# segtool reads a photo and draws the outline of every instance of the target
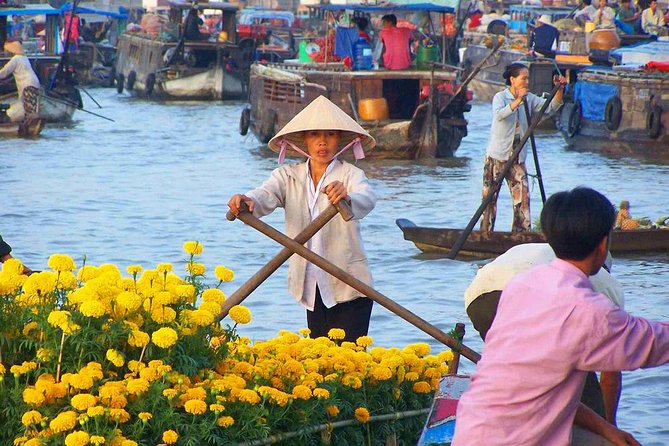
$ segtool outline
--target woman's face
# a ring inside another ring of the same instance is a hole
[[[529,69],[521,69],[518,75],[514,77],[510,77],[511,86],[514,90],[517,89],[523,88],[527,89],[529,85]]]
[[[322,164],[328,164],[336,153],[339,147],[340,137],[340,130],[310,130],[304,132],[303,137],[307,148],[307,152],[312,158],[312,160]]]

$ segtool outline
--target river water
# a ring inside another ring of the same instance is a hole
[[[14,254],[34,269],[45,269],[50,253],[70,253],[80,266],[83,255],[89,264],[115,263],[122,268],[137,263],[150,268],[161,262],[171,262],[181,271],[186,256],[181,248],[185,240],[200,240],[205,248],[202,258],[213,278],[213,267],[221,263],[235,270],[236,279],[224,288],[229,295],[278,251],[280,246],[248,226],[225,220],[228,196],[257,186],[276,166],[276,157],[252,137],[238,135],[238,121],[243,103],[151,103],[116,94],[114,89],[90,90],[103,108],[99,109],[84,95],[85,108],[116,120],[115,124],[79,111],[69,127],[47,127],[38,140],[0,140],[0,233],[14,248]],[[480,203],[482,160],[491,119],[489,104],[475,104],[469,116],[469,134],[453,159],[427,163],[360,161],[380,199],[375,210],[363,221],[363,235],[377,289],[447,332],[457,322],[469,322],[463,307],[463,293],[481,262],[462,262],[421,254],[402,234],[393,221],[403,217],[425,226],[464,227]],[[658,161],[605,157],[594,153],[568,150],[559,134],[537,134],[542,172],[548,193],[585,184],[604,193],[615,203],[629,199],[633,216],[655,218],[669,214],[669,166]],[[648,445],[669,445],[669,385],[669,365],[654,369],[624,373],[624,387],[619,410],[619,425]],[[669,280],[669,254],[615,259],[613,273],[624,285],[627,311],[656,320],[669,320],[669,300],[665,294]],[[271,337],[280,329],[298,330],[306,325],[304,313],[286,292],[284,266],[246,300],[255,320],[240,332],[257,340]],[[378,305],[373,312],[370,333],[378,346],[397,346],[424,340],[440,350],[439,343]],[[508,230],[512,224],[509,191],[503,188],[498,205],[498,230]],[[469,323],[465,342],[479,352],[482,343]],[[541,201],[537,184],[532,185],[533,220],[537,219]],[[282,211],[265,218],[267,222],[282,230]],[[471,372],[474,366],[463,359],[462,371]]]

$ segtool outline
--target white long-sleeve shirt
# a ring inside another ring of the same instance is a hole
[[[641,24],[643,31],[647,33],[656,35],[658,32],[658,27],[661,27],[665,25],[664,17],[661,11],[657,7],[654,13],[650,8],[646,8],[643,12],[641,16]]]
[[[24,89],[30,86],[39,88],[40,84],[37,76],[33,70],[29,60],[25,55],[14,55],[0,70],[0,79],[4,79],[13,74],[20,97],[21,97]]]

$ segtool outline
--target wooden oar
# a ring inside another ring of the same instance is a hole
[[[353,276],[322,257],[309,250],[299,243],[283,234],[246,211],[240,211],[237,218],[245,223],[278,242],[287,248],[358,291],[364,296],[368,297],[447,346],[459,352],[464,356],[474,362],[480,360],[480,355],[436,327]]]
[[[493,183],[491,189],[488,194],[484,199],[467,226],[460,235],[448,253],[446,258],[454,259],[462,247],[487,206],[492,202],[509,172],[512,166],[530,135],[534,130],[543,116],[546,110],[562,85],[557,84],[539,111],[523,136],[513,151],[502,172],[497,177]]]
[[[252,292],[274,272],[286,261],[294,254],[289,248],[284,248],[236,291],[223,302],[220,313],[217,317],[217,322],[228,316],[229,311],[233,306],[241,304]],[[335,216],[339,213],[345,221],[350,221],[354,216],[348,203],[342,200],[335,206],[330,206],[322,212],[302,231],[293,240],[302,245],[312,238],[317,232]],[[230,221],[234,221],[237,217],[229,210],[225,217]]]
[[[533,157],[534,162],[536,170],[536,176],[538,180],[541,198],[544,205],[546,201],[546,195],[540,168],[537,149],[533,132],[530,135],[530,140]],[[526,120],[529,124],[531,121],[531,116],[529,111],[529,107],[526,99],[524,97],[523,101],[523,105],[525,112]]]
[[[77,104],[66,99],[54,97],[55,96],[50,96],[40,92],[39,96],[47,100],[48,100],[65,105],[71,106],[79,110],[92,115],[112,122],[117,122],[112,119],[102,115],[92,112],[81,107]]]

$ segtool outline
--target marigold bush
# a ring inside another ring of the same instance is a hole
[[[58,253],[49,259],[50,270],[25,277],[18,259],[5,261],[0,276],[0,445],[102,445],[121,446],[171,444],[190,446],[236,444],[334,421],[357,420],[355,425],[332,431],[332,445],[384,444],[387,436],[395,433],[402,442],[414,444],[425,417],[374,423],[374,416],[428,407],[441,375],[448,371],[449,351],[432,356],[428,344],[413,344],[402,349],[373,347],[371,337],[361,337],[357,343],[341,342],[344,331],[337,329],[324,338],[311,339],[306,328],[297,333],[282,331],[273,339],[254,343],[237,333],[237,326],[252,321],[248,308],[236,306],[222,325],[215,321],[226,296],[218,287],[234,278],[234,272],[220,265],[214,269],[215,287],[206,287],[205,267],[194,260],[202,251],[201,243],[188,241],[183,246],[187,255],[184,280],[175,274],[173,265],[165,262],[150,270],[138,265],[128,266],[126,278],[116,265],[77,265],[71,257]],[[319,434],[298,436],[282,442],[291,445],[312,444],[320,439]]]

